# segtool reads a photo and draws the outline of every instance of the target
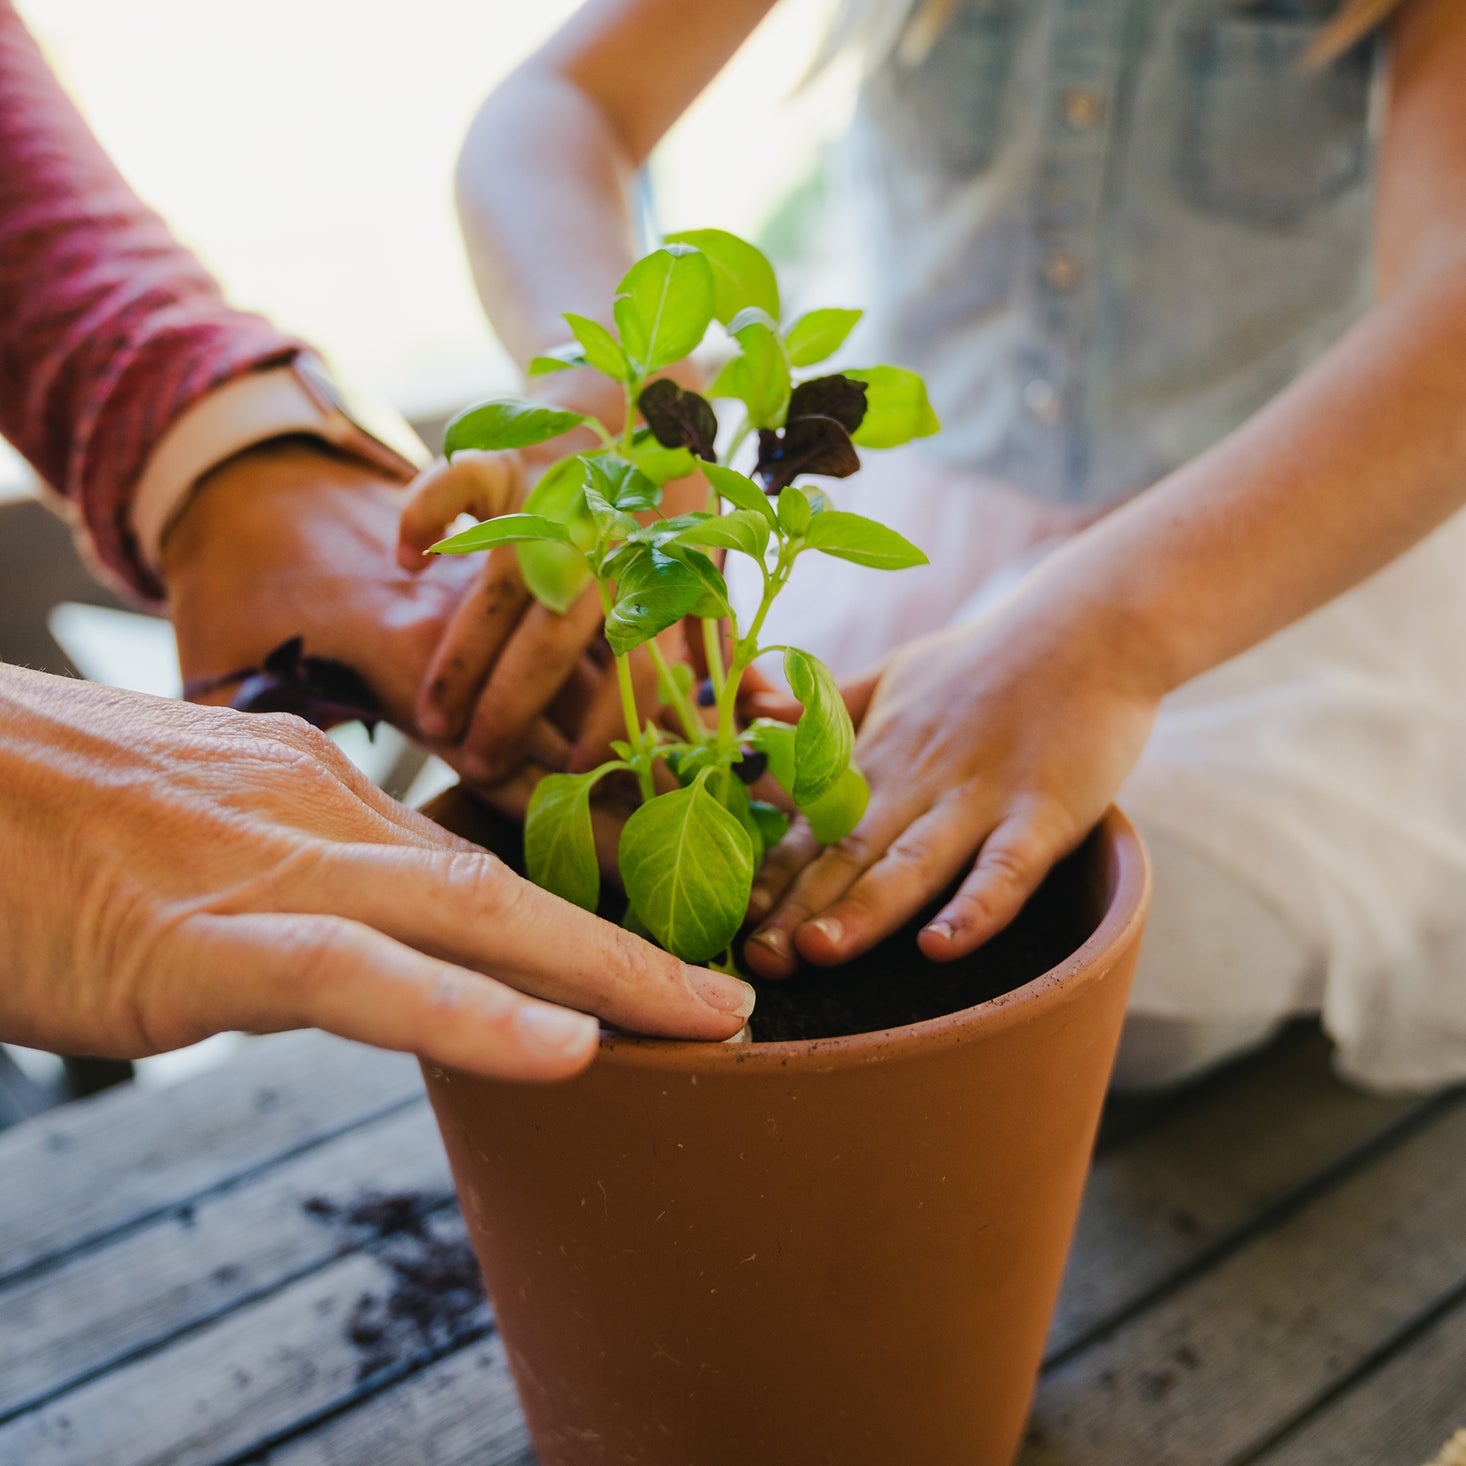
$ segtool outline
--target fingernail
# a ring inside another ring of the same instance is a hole
[[[595,1016],[543,1004],[531,1004],[520,1008],[517,1021],[521,1033],[530,1044],[543,1050],[559,1054],[570,1049],[580,1048],[598,1032],[599,1024]]]
[[[844,933],[842,924],[837,920],[827,917],[823,917],[807,923],[809,928],[819,933],[833,946],[838,946],[843,939]]]
[[[439,739],[445,736],[448,730],[447,716],[435,706],[429,705],[419,713],[418,722],[421,732],[430,739]]]
[[[684,968],[684,978],[689,988],[700,1000],[722,1013],[745,1018],[752,1014],[757,996],[751,985],[739,979],[703,968],[687,965]]]
[[[748,940],[760,943],[774,953],[781,956],[788,955],[791,949],[789,939],[786,933],[778,928],[768,928],[754,933]]]
[[[925,928],[925,932],[934,935],[941,941],[949,942],[953,939],[955,932],[953,925],[946,921],[934,921]]]

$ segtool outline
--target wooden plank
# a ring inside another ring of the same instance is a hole
[[[535,1466],[501,1341],[497,1336],[450,1356],[342,1414],[255,1459],[270,1466],[362,1466],[369,1462],[411,1463],[415,1466]]]
[[[160,1212],[184,1204],[258,1166],[271,1163],[413,1099],[422,1089],[415,1061],[307,1032],[262,1039],[245,1047],[232,1063],[165,1091],[121,1090],[68,1106],[0,1134],[0,1281]]]
[[[1378,1466],[1382,1463],[1425,1466],[1456,1431],[1466,1429],[1466,1297],[1457,1297],[1455,1306],[1436,1319],[1350,1389],[1329,1402],[1279,1442],[1253,1458],[1258,1466]]]
[[[1136,1466],[1220,1466],[1234,1462],[1349,1378],[1376,1346],[1452,1291],[1466,1272],[1466,1170],[1458,1162],[1466,1141],[1466,1105],[1460,1099],[1438,1106],[1432,1120],[1362,1169],[1354,1171],[1144,1312],[1049,1373],[1041,1383],[1034,1427],[1022,1466]]]
[[[172,1211],[106,1245],[77,1252],[64,1262],[0,1290],[0,1421],[147,1347],[156,1345],[349,1251],[360,1240],[306,1208],[314,1197],[346,1203],[367,1187],[379,1192],[424,1193],[451,1204],[451,1180],[430,1109],[424,1102],[313,1149],[245,1184],[206,1195],[185,1215]]]
[[[381,1299],[390,1292],[396,1278],[383,1256],[368,1251],[344,1257],[257,1302],[241,1307],[153,1352],[107,1372],[43,1406],[0,1425],[0,1462],[47,1466],[210,1466],[251,1454],[357,1399],[364,1392],[360,1372],[371,1355],[349,1337],[354,1311],[366,1293]],[[434,1236],[450,1245],[463,1243],[462,1220],[452,1211],[433,1221]],[[377,1374],[382,1383],[432,1359],[428,1346]],[[486,1334],[491,1325],[487,1307],[480,1302],[472,1321],[476,1334]]]
[[[1299,1187],[1389,1132],[1427,1103],[1418,1098],[1369,1096],[1342,1084],[1331,1073],[1328,1044],[1316,1030],[1297,1034],[1214,1081],[1175,1097],[1168,1118],[1152,1122],[1127,1141],[1108,1147],[1098,1158],[1090,1177],[1049,1344],[1050,1359],[1059,1357],[1140,1300],[1159,1289]]]

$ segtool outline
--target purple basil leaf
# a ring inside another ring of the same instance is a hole
[[[859,470],[859,459],[849,432],[840,422],[828,417],[803,417],[787,426],[782,435],[765,429],[759,431],[759,451],[756,471],[762,479],[767,493],[776,494],[804,472],[839,478],[849,476]]]
[[[859,459],[851,436],[859,427],[867,408],[867,385],[838,373],[801,382],[792,392],[782,434],[761,429],[756,470],[769,494],[776,494],[803,472],[841,478],[859,470]]]
[[[327,728],[346,722],[361,721],[371,733],[382,716],[380,704],[364,678],[352,666],[334,659],[303,654],[303,637],[293,637],[270,651],[259,669],[246,669],[238,675],[243,678],[229,706],[245,712],[283,712],[295,714],[318,728]]]
[[[669,378],[661,378],[651,384],[640,394],[638,405],[656,441],[665,448],[688,447],[696,457],[709,461],[716,461],[714,442],[718,425],[714,410],[708,401],[697,393],[685,391]]]
[[[840,374],[831,374],[802,382],[793,389],[786,417],[786,428],[802,417],[833,417],[852,435],[858,430],[865,415],[868,403],[868,389],[865,383]]]

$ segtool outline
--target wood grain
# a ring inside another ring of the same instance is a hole
[[[1020,1460],[1026,1466],[1227,1466],[1345,1380],[1376,1346],[1451,1291],[1466,1272],[1466,1170],[1458,1164],[1466,1141],[1466,1104],[1458,1100],[1367,1168],[1355,1172],[1046,1376],[1040,1385],[1032,1441]]]
[[[452,1184],[431,1113],[425,1102],[311,1150],[267,1172],[248,1185],[209,1193],[184,1216],[173,1210],[101,1247],[81,1251],[60,1264],[0,1290],[0,1420],[105,1368],[313,1270],[351,1248],[353,1240],[306,1210],[312,1197],[346,1201],[364,1190],[447,1192]]]
[[[274,1164],[372,1116],[386,1113],[422,1092],[416,1061],[308,1032],[263,1039],[247,1046],[231,1064],[162,1092],[131,1088],[70,1105],[0,1134],[0,1284],[20,1271],[194,1199],[262,1165]]]

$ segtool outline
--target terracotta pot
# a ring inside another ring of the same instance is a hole
[[[1065,961],[1006,995],[943,1018],[848,1038],[794,1043],[707,1045],[607,1036],[587,1073],[556,1087],[517,1086],[427,1067],[427,1082],[541,1466],[1007,1466],[1018,1447],[1079,1202],[1142,930],[1149,883],[1144,851],[1130,823],[1113,810],[1079,857],[1092,935]]]

